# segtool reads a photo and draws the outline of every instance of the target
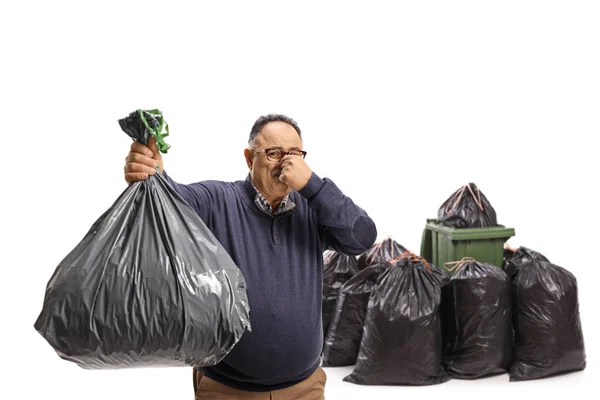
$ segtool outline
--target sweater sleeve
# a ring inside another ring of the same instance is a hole
[[[181,184],[176,182],[163,170],[163,176],[171,186],[186,202],[189,205],[193,208],[204,222],[207,223],[209,216],[210,205],[213,197],[213,194],[208,186],[203,182],[198,182],[190,184]]]
[[[327,178],[321,179],[314,171],[307,185],[298,192],[307,199],[309,206],[316,215],[323,238],[325,249],[331,249],[347,255],[358,255],[364,253],[374,244],[377,234],[375,223],[368,215],[337,187],[333,181]]]

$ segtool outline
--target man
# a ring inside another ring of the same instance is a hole
[[[204,181],[186,185],[177,183],[163,171],[163,162],[153,139],[147,146],[134,142],[126,159],[125,178],[128,183],[145,179],[158,170],[198,214],[240,268],[246,280],[252,331],[245,334],[219,365],[194,372],[196,399],[323,399],[326,376],[320,365],[323,333],[321,312],[323,253],[328,248],[349,255],[358,255],[366,251],[376,241],[377,231],[371,218],[337,187],[331,179],[319,177],[307,166],[300,129],[294,120],[282,115],[268,115],[259,118],[252,128],[244,154],[249,171],[247,178],[236,182]]]

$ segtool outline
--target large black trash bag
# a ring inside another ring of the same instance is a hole
[[[550,262],[548,258],[539,252],[525,247],[520,247],[514,252],[508,249],[504,249],[504,255],[505,271],[510,278],[513,279],[521,268],[525,266],[526,267],[535,262],[541,261]]]
[[[456,228],[481,228],[498,226],[496,212],[486,197],[474,183],[469,183],[456,191],[441,206],[438,211],[438,219],[440,223],[446,226]]]
[[[382,268],[370,297],[359,354],[353,372],[342,380],[363,385],[430,385],[442,383],[449,379],[442,366],[443,347],[440,304],[442,286],[448,282],[448,273],[419,257],[413,255],[390,261],[388,268]]]
[[[515,253],[507,267],[512,273],[513,322],[514,330],[514,359],[508,374],[511,382],[537,379],[570,372],[580,371],[586,369],[586,356],[579,310],[578,287],[575,276],[565,269],[550,262],[541,254],[525,247],[520,247]]]
[[[358,272],[356,257],[343,254],[332,250],[327,250],[324,255],[323,288],[323,307],[322,305],[324,339],[325,339],[337,301],[340,290],[343,285]]]
[[[356,362],[363,332],[365,317],[370,294],[383,265],[370,266],[359,272],[343,285],[340,291],[333,316],[324,343],[323,350],[322,365],[330,367],[352,365]]]
[[[391,238],[387,238],[375,244],[367,251],[361,254],[358,258],[358,269],[362,270],[369,266],[381,264],[398,257],[408,250]]]
[[[456,270],[449,282],[442,288],[442,313],[444,344],[444,365],[451,378],[475,379],[507,372],[512,362],[512,342],[513,338],[511,304],[511,281],[503,270],[491,264],[478,262],[470,258],[465,258],[451,268]]]
[[[224,358],[250,326],[246,283],[240,270],[192,208],[176,193],[159,173],[129,185],[113,204],[93,225],[84,237],[58,265],[47,285],[42,310],[34,326],[61,358],[75,363],[84,369],[107,369],[133,367],[198,366],[214,365]],[[140,114],[134,111],[120,125],[137,126],[137,139],[146,144],[149,135],[145,130],[157,130],[161,126],[155,113],[144,112],[148,127],[139,122]]]

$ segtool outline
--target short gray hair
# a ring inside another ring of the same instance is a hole
[[[260,117],[256,120],[251,130],[248,142],[249,147],[253,147],[255,139],[265,125],[270,122],[283,122],[288,124],[292,126],[297,132],[302,140],[301,131],[297,123],[291,118],[281,114],[269,114]]]

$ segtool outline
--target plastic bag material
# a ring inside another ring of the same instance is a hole
[[[474,183],[470,183],[455,191],[442,205],[438,211],[438,219],[444,226],[456,228],[481,228],[498,226],[496,212],[486,197]]]
[[[507,269],[508,264],[513,257],[514,255],[514,251],[505,248],[503,251],[503,256],[502,269],[506,271]]]
[[[171,146],[165,142],[164,138],[169,136],[169,127],[160,111],[156,110],[137,110],[132,112],[126,117],[119,120],[118,122],[122,130],[133,140],[141,143],[147,145],[150,138],[155,137],[157,148],[162,153],[167,154]]]
[[[357,263],[357,258],[353,256],[349,256],[332,250],[327,250],[324,255],[323,288],[323,308],[322,306],[324,339],[325,339],[337,301],[341,287],[358,272]]]
[[[516,276],[520,268],[528,266],[535,262],[541,261],[550,262],[548,258],[541,253],[526,247],[520,247],[514,252],[504,249],[504,255],[505,271],[511,280]]]
[[[586,354],[579,310],[578,289],[576,278],[571,272],[546,260],[541,254],[530,249],[521,247],[515,253],[509,265],[513,272],[512,284],[514,339],[514,359],[509,371],[509,378],[511,382],[537,379],[586,369]]]
[[[449,282],[442,289],[442,313],[444,348],[444,366],[451,378],[466,379],[476,379],[508,372],[512,361],[513,332],[512,327],[511,296],[511,281],[503,270],[491,264],[478,262],[471,258],[466,258],[456,263],[447,263],[444,267],[455,271]]]
[[[345,377],[343,381],[364,385],[405,385],[418,386],[438,384],[445,382],[449,379],[442,366],[443,347],[440,304],[442,286],[448,282],[448,273],[419,257],[411,256],[388,262],[388,267],[382,269],[370,296],[360,349],[355,367],[351,374]]]
[[[33,326],[61,357],[86,369],[110,369],[131,367],[208,366],[216,364],[224,358],[247,330],[251,330],[245,280],[240,270],[193,209],[176,193],[162,176],[158,173],[128,186],[56,268],[47,285],[42,310]],[[134,112],[124,122],[145,130],[145,125],[136,120],[140,115]],[[160,127],[157,118],[147,114],[152,129]],[[137,131],[141,141],[145,132]]]
[[[390,260],[399,257],[408,250],[390,237],[375,244],[367,251],[358,256],[358,269],[362,270],[369,266],[371,266],[386,263]]]
[[[323,350],[322,365],[327,367],[346,366],[355,364],[357,358],[363,332],[365,317],[370,294],[383,265],[375,265],[366,268],[355,275],[342,286],[336,303],[336,307],[324,343]]]

